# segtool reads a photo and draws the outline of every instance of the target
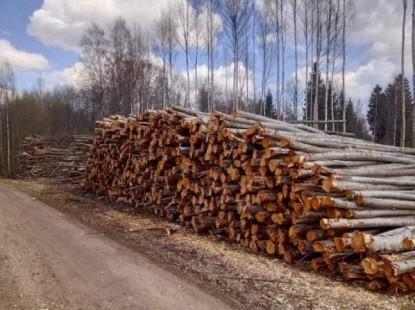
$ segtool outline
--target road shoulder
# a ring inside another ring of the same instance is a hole
[[[394,296],[369,292],[358,283],[348,284],[327,275],[320,275],[308,271],[299,266],[290,266],[278,260],[246,252],[237,246],[212,237],[195,235],[178,226],[159,219],[148,213],[139,213],[131,208],[110,204],[104,201],[93,199],[81,191],[68,190],[38,182],[16,181],[5,181],[10,185],[14,186],[47,203],[67,215],[90,227],[95,233],[104,235],[134,251],[144,254],[152,262],[220,298],[231,302],[236,309],[312,309],[410,309],[415,307],[414,297],[401,295]]]

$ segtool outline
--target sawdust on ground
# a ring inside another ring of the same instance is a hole
[[[23,190],[92,227],[99,233],[104,234],[129,248],[142,253],[158,265],[215,294],[230,301],[237,309],[407,309],[415,309],[415,295],[391,295],[387,293],[376,293],[367,291],[360,282],[347,283],[330,274],[318,274],[308,271],[301,265],[291,266],[277,259],[246,252],[237,245],[209,236],[197,235],[173,223],[169,223],[146,212],[141,212],[125,206],[118,206],[105,201],[94,199],[88,194],[79,189],[58,187],[37,181],[10,181],[6,182]]]

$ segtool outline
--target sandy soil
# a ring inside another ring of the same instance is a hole
[[[374,293],[366,290],[360,282],[346,283],[331,274],[316,274],[304,269],[301,265],[291,266],[276,259],[249,253],[235,245],[213,237],[196,235],[179,226],[154,217],[153,215],[130,208],[96,200],[80,190],[52,186],[41,182],[2,181],[10,186],[16,187],[34,197],[45,202],[71,219],[75,223],[79,222],[90,230],[89,236],[111,239],[121,248],[145,257],[147,262],[164,272],[171,273],[195,289],[205,293],[208,298],[216,297],[215,302],[222,300],[235,309],[415,309],[415,295],[390,295],[386,293]],[[4,266],[0,241],[0,284],[11,266]],[[5,298],[4,291],[0,287],[0,300],[9,299],[11,304],[20,297],[13,294]],[[7,288],[15,286],[14,277],[6,277]],[[0,234],[4,235],[3,218],[0,213]],[[224,309],[227,305],[215,306],[211,304],[211,308]],[[84,239],[84,246],[89,246],[90,239]],[[0,212],[3,207],[0,199]],[[73,239],[72,243],[81,242]]]

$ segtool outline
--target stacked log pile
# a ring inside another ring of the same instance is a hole
[[[239,243],[251,251],[282,257],[287,263],[308,262],[313,271],[338,271],[346,280],[367,280],[370,289],[389,288],[392,292],[415,290],[415,150],[380,145],[347,137],[328,135],[318,130],[301,125],[293,125],[241,111],[236,112],[231,116],[216,112],[211,115],[187,111],[177,106],[163,111],[149,111],[136,118],[116,116],[99,122],[86,176],[86,188],[115,201],[134,204],[138,207],[151,207],[158,214],[201,233],[209,233]]]
[[[19,146],[17,157],[15,177],[20,179],[35,178],[48,178],[52,179],[56,182],[65,183],[80,183],[84,176],[88,159],[88,153],[92,143],[92,136],[82,135],[65,136],[60,138],[48,137],[36,135],[31,135],[24,138]]]

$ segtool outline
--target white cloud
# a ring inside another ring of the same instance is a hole
[[[20,71],[23,70],[42,70],[48,68],[49,66],[48,60],[42,55],[28,52],[21,50],[16,49],[9,41],[4,39],[0,39],[0,61],[7,61],[13,66],[14,70]]]
[[[61,70],[55,70],[47,72],[44,72],[44,77],[47,85],[50,86],[60,85],[61,86],[66,85],[70,85],[76,87],[81,87],[82,83],[82,70],[83,64],[80,62],[75,62],[72,66],[65,68]]]
[[[401,44],[402,16],[403,10],[401,1],[375,0],[366,0],[364,1],[354,1],[355,8],[354,9],[355,14],[353,22],[353,26],[349,34],[347,49],[348,54],[345,74],[346,90],[346,95],[351,98],[356,102],[360,100],[365,108],[371,93],[376,84],[386,87],[401,70]],[[406,78],[412,79],[411,36],[410,9],[407,13],[405,55]],[[341,59],[341,54],[336,62],[337,68],[335,75],[335,82],[339,87],[341,84],[341,75],[340,68],[342,60]],[[301,68],[299,71],[299,82],[303,92],[305,84],[305,70],[304,65],[300,58]],[[323,74],[325,71],[324,65],[321,69]],[[321,77],[324,79],[324,73]]]
[[[86,28],[93,22],[95,22],[104,27],[112,23],[113,20],[119,17],[125,18],[129,23],[139,25],[145,30],[150,30],[154,20],[158,15],[162,7],[166,4],[166,0],[152,0],[150,4],[148,0],[44,0],[42,7],[34,12],[30,18],[30,22],[27,28],[29,34],[39,39],[47,46],[56,46],[79,52],[79,42]]]
[[[225,99],[226,91],[228,92],[229,99],[232,95],[233,81],[233,74],[234,64],[232,63],[227,66],[220,66],[214,69],[214,81],[216,90],[221,94],[223,99]],[[239,84],[238,88],[244,95],[246,92],[246,80],[245,75],[246,73],[244,64],[241,62],[239,65]],[[198,68],[198,82],[200,87],[202,83],[206,83],[208,75],[208,69],[207,65],[199,65]],[[195,96],[194,88],[195,84],[195,71],[192,69],[189,73],[191,89],[190,99],[193,103]],[[252,99],[253,93],[253,78],[254,74],[252,70],[248,70],[248,89],[249,95]],[[185,70],[180,72],[183,79],[185,82],[187,79],[187,75]]]
[[[350,33],[349,65],[346,71],[346,90],[348,95],[356,100],[360,99],[366,104],[372,90],[377,83],[384,87],[392,80],[394,76],[400,72],[401,54],[401,39],[403,8],[401,1],[376,0],[366,0],[364,1],[355,1],[355,14],[353,28]],[[411,33],[410,10],[408,9],[407,13],[406,28],[405,57],[406,77],[411,78],[412,69],[411,62]]]

